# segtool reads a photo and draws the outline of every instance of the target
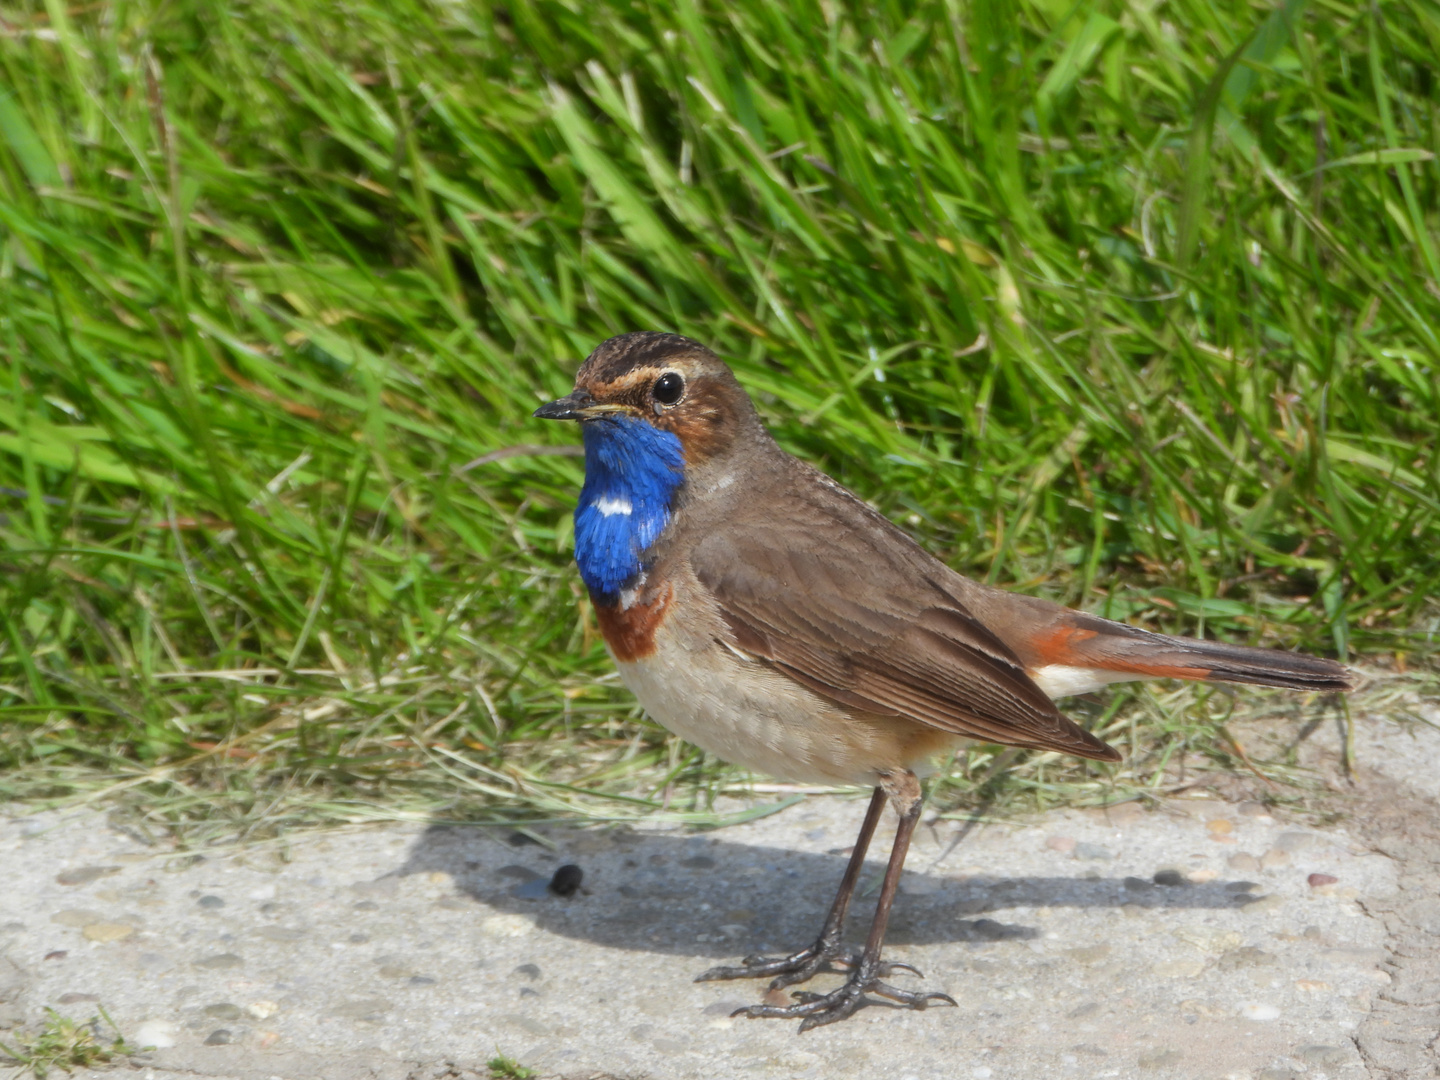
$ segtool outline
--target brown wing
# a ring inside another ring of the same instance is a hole
[[[787,508],[784,521],[751,510],[712,530],[691,548],[690,563],[699,580],[714,594],[739,646],[828,698],[864,711],[901,716],[941,729],[991,742],[1059,751],[1102,760],[1118,760],[1119,754],[1063,716],[1029,677],[1012,651],[971,614],[949,585],[956,576],[878,514],[823,477],[806,469],[794,476],[785,497],[762,502]]]

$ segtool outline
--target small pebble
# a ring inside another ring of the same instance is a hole
[[[1249,969],[1275,966],[1278,962],[1276,956],[1254,947],[1242,947],[1228,950],[1221,955],[1217,963],[1218,968],[1223,971]]]
[[[79,1003],[93,1002],[97,1002],[101,1000],[99,996],[87,993],[82,993],[70,992],[61,995],[57,1000],[59,1004],[63,1005]]]
[[[238,1006],[232,1003],[225,1002],[212,1004],[205,1007],[204,1014],[209,1017],[222,1020],[237,1020],[242,1018],[242,1011]]]
[[[1109,860],[1113,858],[1112,852],[1103,846],[1086,842],[1081,842],[1076,844],[1074,851],[1074,858],[1082,860]]]
[[[246,1006],[246,1012],[256,1019],[264,1020],[276,1014],[279,1008],[277,1002],[266,1000],[257,1000]]]
[[[1217,818],[1209,821],[1206,825],[1207,831],[1216,836],[1221,836],[1230,834],[1233,830],[1233,822],[1227,819],[1221,818]]]
[[[539,1037],[548,1037],[554,1034],[551,1028],[536,1017],[519,1014],[509,1014],[500,1018],[505,1022],[530,1034]]]
[[[1280,1015],[1280,1009],[1272,1004],[1256,1002],[1247,1002],[1242,1004],[1239,1010],[1239,1014],[1242,1018],[1259,1021],[1269,1021],[1277,1019]]]
[[[82,928],[87,925],[104,921],[104,917],[102,913],[85,909],[65,909],[52,915],[50,921],[55,924],[76,928]]]
[[[709,869],[716,867],[716,861],[711,857],[703,855],[697,855],[685,859],[680,862],[682,866],[693,869]]]
[[[90,866],[63,871],[55,877],[57,883],[63,886],[79,886],[88,884],[102,877],[108,876],[119,872],[121,868],[117,866]]]
[[[112,922],[97,922],[85,926],[82,931],[83,935],[89,940],[102,943],[118,941],[131,936],[136,928],[128,924]]]
[[[1202,973],[1206,964],[1202,959],[1194,958],[1176,960],[1163,961],[1154,965],[1152,969],[1153,973],[1162,977],[1179,978],[1192,978]]]
[[[68,950],[53,950],[46,953],[43,959],[47,961],[50,960],[62,960],[68,956]]]
[[[197,902],[198,906],[205,909],[217,909],[225,906],[225,900],[219,896],[211,895],[206,895],[201,897]]]
[[[1336,884],[1338,881],[1338,877],[1323,873],[1313,873],[1307,876],[1307,884],[1312,888]]]
[[[1285,905],[1284,897],[1274,894],[1258,897],[1245,904],[1242,909],[1248,914],[1261,914],[1281,910]]]
[[[206,970],[225,970],[239,967],[243,965],[242,957],[232,953],[223,953],[210,956],[195,962],[193,966]]]
[[[1063,853],[1069,853],[1074,851],[1077,843],[1074,837],[1061,835],[1052,835],[1045,840],[1045,845],[1048,849]]]
[[[1226,884],[1225,888],[1227,892],[1236,893],[1248,893],[1253,892],[1261,887],[1257,883],[1243,880],[1230,882]]]
[[[204,1045],[229,1045],[233,1040],[232,1032],[226,1029],[218,1029],[211,1032],[204,1041]]]
[[[379,909],[379,905],[373,901],[369,900],[362,900],[354,903],[352,906],[354,910],[363,911],[374,911]]]
[[[135,1031],[135,1045],[142,1047],[153,1047],[157,1049],[163,1049],[175,1046],[175,1035],[177,1028],[174,1023],[166,1020],[150,1020],[141,1024]]]
[[[259,928],[257,935],[265,939],[276,942],[293,942],[305,939],[308,935],[305,930],[268,925]]]
[[[526,963],[520,965],[513,969],[512,974],[520,975],[533,981],[541,978],[541,969],[535,963]]]
[[[414,975],[408,981],[409,985],[414,986],[425,986],[434,985],[437,981],[435,978],[423,975]]]
[[[566,898],[572,897],[580,889],[583,878],[583,871],[577,864],[566,864],[557,869],[548,884],[549,891],[558,896]],[[709,866],[715,866],[714,860],[702,855],[686,860],[684,866],[699,866],[702,861]]]
[[[1342,1065],[1348,1063],[1352,1058],[1352,1051],[1342,1047],[1329,1045],[1306,1045],[1297,1051],[1298,1056],[1308,1064],[1321,1065]]]
[[[383,1018],[383,1014],[391,1009],[391,1004],[383,999],[375,998],[365,998],[345,1003],[334,1009],[332,1014],[340,1018],[371,1022],[376,1022]]]
[[[1302,831],[1284,831],[1276,840],[1274,847],[1279,850],[1288,854],[1293,854],[1310,847],[1319,840],[1318,834]]]
[[[1238,852],[1227,859],[1228,868],[1240,873],[1258,873],[1261,869],[1259,861],[1251,854],[1244,852]]]
[[[1156,872],[1152,879],[1155,885],[1167,887],[1182,887],[1191,884],[1188,880],[1180,871],[1173,869],[1163,869]]]
[[[1291,860],[1287,852],[1278,848],[1271,848],[1263,854],[1259,861],[1262,870],[1270,870],[1288,866]]]
[[[1240,816],[1256,818],[1269,816],[1269,810],[1262,803],[1251,801],[1241,802],[1237,807],[1236,811]]]
[[[1179,1063],[1185,1055],[1175,1049],[1159,1049],[1141,1055],[1136,1062],[1139,1067],[1147,1069],[1154,1069],[1165,1068]]]

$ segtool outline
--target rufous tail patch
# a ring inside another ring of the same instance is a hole
[[[1063,665],[1104,671],[1130,673],[1147,677],[1204,680],[1210,676],[1210,667],[1193,666],[1176,662],[1175,649],[1167,643],[1165,659],[1149,659],[1143,656],[1118,654],[1104,647],[1107,639],[1092,629],[1082,627],[1058,626],[1038,636],[1034,642],[1035,649],[1046,664]],[[1132,642],[1122,639],[1110,639],[1122,648]]]

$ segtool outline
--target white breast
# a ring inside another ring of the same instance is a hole
[[[656,653],[639,661],[617,664],[622,678],[652,718],[675,734],[729,762],[781,779],[804,782],[874,784],[879,772],[899,768],[923,768],[929,756],[959,741],[953,736],[906,720],[847,711],[740,651],[721,647],[712,637],[692,647],[666,622],[655,635]]]

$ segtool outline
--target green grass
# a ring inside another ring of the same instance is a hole
[[[167,828],[219,817],[242,831],[312,819],[508,808],[641,814],[680,784],[726,776],[643,722],[610,671],[570,560],[574,432],[529,420],[601,338],[635,328],[675,329],[710,343],[734,365],[782,442],[865,495],[959,571],[1167,630],[1413,661],[1432,652],[1439,613],[1440,252],[1440,7],[1432,0],[1353,4],[968,2],[510,3],[107,2],[79,5],[12,5],[0,36],[0,564],[0,792],[56,799],[120,786],[139,820]],[[1122,691],[1088,712],[1137,755],[1120,772],[1025,760],[1015,775],[1098,798],[1115,785],[1153,785],[1188,753],[1234,765],[1216,727],[1230,699]],[[978,751],[958,769],[957,799],[993,755]]]
[[[20,1032],[14,1048],[0,1041],[0,1051],[10,1058],[10,1063],[30,1072],[38,1080],[45,1080],[56,1067],[70,1074],[77,1068],[90,1068],[111,1063],[118,1057],[127,1057],[144,1049],[128,1044],[103,1007],[88,1023],[79,1023],[47,1007],[45,1021],[39,1030],[32,1033]],[[108,1037],[102,1029],[101,1019],[110,1031]]]
[[[516,1060],[498,1052],[486,1063],[492,1080],[531,1080],[538,1075],[535,1070],[520,1064]]]

